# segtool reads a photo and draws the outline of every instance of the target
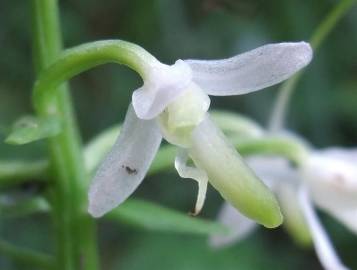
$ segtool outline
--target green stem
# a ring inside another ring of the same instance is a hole
[[[93,42],[81,45],[65,51],[57,57],[56,61],[43,72],[35,84],[33,99],[36,109],[40,111],[44,115],[50,115],[56,113],[52,105],[54,96],[58,90],[57,86],[82,72],[102,64],[109,63],[117,63],[126,65],[139,73],[144,79],[150,70],[150,66],[158,62],[153,56],[137,45],[127,42],[119,40],[106,40]]]
[[[130,43],[118,40],[109,40],[85,44],[66,51],[56,57],[52,65],[42,72],[34,87],[33,102],[39,116],[45,118],[49,116],[59,117],[60,122],[64,124],[64,129],[60,135],[50,140],[50,148],[55,171],[55,175],[59,176],[55,190],[54,211],[62,215],[57,215],[58,220],[55,220],[59,234],[58,242],[61,261],[65,261],[67,269],[79,269],[79,260],[84,269],[96,269],[97,265],[93,227],[91,219],[86,215],[86,190],[87,186],[84,167],[76,127],[74,123],[72,110],[67,88],[57,88],[65,81],[81,72],[98,65],[110,62],[125,64],[138,72],[141,76],[145,77],[151,65],[157,63],[156,59],[140,47]]]
[[[240,153],[244,156],[257,155],[274,155],[283,157],[287,159],[296,165],[302,165],[306,160],[308,154],[308,150],[305,146],[293,139],[286,138],[280,137],[263,137],[256,139],[245,139],[243,140],[238,137],[235,141],[233,138],[233,143],[237,148]]]
[[[274,108],[271,117],[269,125],[269,130],[272,132],[276,132],[280,130],[283,126],[285,119],[288,105],[292,95],[304,71],[300,71],[288,80],[283,83],[279,89],[278,97],[273,108]],[[324,41],[339,21],[356,2],[356,0],[343,0],[338,3],[320,24],[316,29],[311,37],[310,42],[315,54],[320,46]]]
[[[210,111],[210,115],[212,119],[220,128],[228,136],[232,135],[236,136],[245,137],[253,137],[262,136],[265,132],[261,126],[253,120],[249,118],[239,114],[231,112],[223,111]]]
[[[336,5],[317,28],[314,32],[310,40],[311,45],[315,52],[317,50],[327,37],[331,31],[335,27],[338,22],[353,6],[356,2],[356,0],[341,0],[343,1],[339,1]]]
[[[1,254],[6,256],[16,261],[24,263],[27,266],[31,266],[36,267],[33,269],[53,269],[55,260],[50,256],[42,253],[25,248],[15,246],[2,240],[0,240],[0,252]]]
[[[71,99],[67,85],[57,85],[52,89],[46,89],[52,92],[51,103],[43,103],[35,108],[40,116],[46,115],[46,109],[49,105],[64,125],[61,134],[49,140],[50,164],[52,176],[54,181],[49,194],[52,206],[52,213],[56,237],[56,266],[60,269],[66,270],[89,269],[98,269],[95,227],[95,223],[86,212],[86,180],[87,176],[84,167],[80,141],[73,112]],[[57,0],[32,0],[33,34],[33,46],[36,69],[38,74],[56,60],[61,51],[62,45],[57,4]]]

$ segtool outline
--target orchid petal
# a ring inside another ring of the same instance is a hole
[[[299,200],[308,225],[310,229],[312,236],[316,253],[321,263],[326,270],[347,270],[348,268],[344,266],[338,257],[327,234],[320,223],[316,214],[313,208],[307,191],[305,187],[301,187],[299,191]]]
[[[319,151],[318,152],[326,156],[327,157],[335,158],[350,164],[355,165],[357,162],[357,148],[348,148],[334,147],[330,147]],[[357,183],[357,178],[356,181]]]
[[[293,182],[297,180],[297,173],[291,167],[289,163],[286,159],[278,157],[272,156],[252,156],[245,159],[248,165],[260,179],[262,179],[265,184],[271,189],[276,190],[279,185],[283,182],[289,182],[287,183]]]
[[[302,177],[309,188],[312,198],[317,205],[323,209],[329,212],[330,209],[356,209],[357,203],[357,170],[353,162],[345,162],[344,160],[328,156],[323,153],[315,152],[306,163],[301,170]]]
[[[144,85],[135,91],[132,96],[132,101],[135,112],[140,119],[152,119],[162,112],[166,107],[170,103],[183,93],[187,89],[191,82],[192,74],[190,67],[182,60],[178,60],[174,65],[170,66],[162,64],[156,64],[151,68],[147,78],[144,81]]]
[[[205,200],[207,188],[208,181],[208,177],[206,173],[202,170],[198,168],[187,166],[188,155],[187,150],[181,149],[180,150],[175,160],[175,167],[180,177],[185,178],[190,178],[196,180],[198,183],[198,192],[197,199],[194,212],[191,214],[195,215],[198,215],[202,209]]]
[[[101,164],[94,178],[89,191],[89,213],[95,217],[99,217],[112,209],[128,198],[142,181],[160,145],[162,137],[158,126],[155,120],[144,120],[138,119],[131,105],[128,110],[122,130],[112,149]]]
[[[218,248],[230,245],[234,243],[242,240],[248,236],[257,226],[257,223],[250,219],[246,217],[236,210],[234,207],[227,203],[225,203],[220,210],[218,216],[218,221],[224,225],[229,229],[230,233],[226,235],[214,235],[210,236],[209,242],[212,247]]]
[[[282,222],[282,218],[278,204],[272,192],[258,179],[250,168],[246,164],[233,145],[229,143],[223,134],[213,123],[208,116],[196,127],[192,133],[191,144],[189,150],[189,154],[196,166],[202,169],[207,173],[210,182],[215,189],[219,191],[223,198],[224,198],[245,215],[270,228],[279,226]]]
[[[299,42],[295,43],[285,43],[269,44],[231,58],[220,60],[185,60],[189,65],[193,72],[193,81],[196,83],[210,95],[223,96],[244,94],[268,87],[283,81],[308,64],[312,58],[312,50],[309,44],[304,42]]]

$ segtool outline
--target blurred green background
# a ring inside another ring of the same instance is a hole
[[[60,0],[64,40],[66,47],[100,39],[117,38],[137,43],[166,63],[172,63],[177,59],[197,58],[210,59],[227,57],[272,42],[308,40],[315,28],[338,1],[326,0],[300,1],[264,0],[134,0]],[[206,269],[321,269],[313,250],[298,248],[281,228],[270,231],[261,229],[241,243],[222,250],[216,251],[209,248],[205,237],[143,231],[128,226],[99,221],[99,236],[103,269],[170,269],[175,270]],[[317,53],[302,79],[292,99],[288,117],[287,126],[305,137],[319,148],[334,145],[357,146],[357,10],[355,6],[336,27]],[[0,0],[0,141],[5,138],[14,120],[24,114],[32,113],[30,98],[34,72],[31,59],[31,31],[29,2],[23,1]],[[139,76],[126,68],[116,65],[105,65],[82,74],[71,81],[72,92],[84,143],[105,128],[122,121],[133,90],[142,84]],[[173,171],[154,177],[147,178],[134,196],[148,199],[184,212],[192,208],[195,200],[196,184],[192,181],[181,180]],[[33,219],[0,220],[0,237],[20,245],[50,251],[53,238],[47,216],[36,215]],[[275,86],[263,91],[244,96],[212,98],[212,108],[228,110],[245,114],[266,126],[279,87]],[[357,237],[321,212],[322,219],[343,261],[353,269],[357,269],[356,249]],[[23,159],[38,158],[45,156],[45,144],[41,142],[19,147],[6,145],[0,142],[0,159],[19,158]],[[214,218],[222,201],[217,192],[210,188],[202,217]],[[30,269],[9,261],[0,254],[0,269]]]

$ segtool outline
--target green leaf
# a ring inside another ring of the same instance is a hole
[[[21,199],[14,196],[8,195],[0,195],[0,210],[1,218],[3,219],[7,218],[12,219],[27,216],[34,214],[43,213],[48,213],[50,210],[50,206],[48,202],[42,197],[26,198]]]
[[[15,122],[12,131],[8,137],[6,138],[5,142],[9,144],[20,145],[25,144],[42,139],[50,137],[57,135],[61,132],[62,127],[60,121],[57,117],[53,116],[44,118],[39,118],[32,116],[24,116]]]
[[[161,206],[147,201],[135,199],[130,199],[105,216],[110,220],[121,222],[136,226],[143,229],[164,232],[169,232],[195,234],[205,235],[221,233],[223,234],[229,232],[227,228],[223,225],[212,221],[202,219],[197,217],[193,217],[178,211]]]
[[[15,261],[24,263],[28,266],[34,266],[30,269],[54,269],[55,263],[53,256],[37,251],[27,248],[16,246],[7,242],[0,240],[0,254],[8,257]]]

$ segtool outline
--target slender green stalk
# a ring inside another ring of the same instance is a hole
[[[56,265],[58,269],[65,270],[92,269],[94,270],[98,268],[95,226],[94,222],[86,212],[86,175],[84,167],[80,141],[73,113],[72,104],[67,85],[57,85],[58,89],[52,89],[51,102],[51,108],[61,120],[63,127],[61,134],[49,140],[51,174],[54,180],[49,194],[52,207],[52,213],[56,238]],[[33,48],[35,65],[38,74],[54,62],[60,53],[62,47],[61,34],[58,15],[57,0],[32,0],[33,36]],[[48,104],[43,104],[35,107],[39,116],[43,116]]]
[[[55,199],[53,203],[55,212],[63,214],[56,216],[55,224],[61,224],[57,227],[58,233],[59,252],[60,261],[66,262],[64,269],[79,269],[79,260],[84,270],[97,268],[93,223],[86,213],[86,191],[87,185],[85,177],[85,170],[76,128],[67,90],[63,88],[58,88],[62,83],[81,72],[97,65],[112,62],[125,64],[137,71],[143,78],[149,69],[149,65],[158,61],[138,46],[127,42],[110,40],[85,44],[66,51],[56,57],[56,61],[42,72],[34,87],[33,102],[39,116],[45,118],[50,116],[59,117],[60,122],[64,124],[64,129],[60,135],[50,140],[51,157],[54,165],[55,173],[59,177],[54,190]]]
[[[324,41],[337,24],[342,17],[350,10],[357,1],[355,0],[343,0],[338,2],[338,3],[320,24],[314,32],[310,40],[311,45],[314,50],[316,51]]]
[[[35,251],[25,248],[19,247],[9,243],[2,240],[0,240],[0,251],[1,255],[5,255],[9,258],[11,258],[15,261],[21,262],[27,265],[27,266],[31,266],[36,267],[33,269],[53,269],[54,267],[54,262],[55,264],[54,258],[48,255]]]
[[[236,113],[224,111],[220,111],[210,111],[210,116],[215,123],[219,126],[221,130],[223,130],[225,134],[229,136],[231,135],[243,137],[253,137],[262,136],[265,132],[261,126],[258,123],[251,119],[242,115]]]
[[[35,84],[34,91],[33,100],[36,108],[41,112],[43,116],[57,114],[52,105],[53,97],[58,90],[58,86],[65,81],[70,79],[80,73],[99,65],[107,63],[117,63],[126,65],[139,73],[142,77],[146,77],[151,65],[158,62],[153,56],[137,45],[127,42],[119,40],[106,40],[93,42],[81,45],[65,51],[57,57],[56,61],[43,72]]]
[[[300,71],[288,80],[284,82],[280,88],[279,87],[278,97],[273,108],[274,108],[271,117],[269,125],[269,129],[271,132],[275,132],[279,131],[282,127],[284,123],[287,109],[289,102],[296,86],[300,79],[304,71]],[[343,0],[338,2],[338,3],[320,24],[316,29],[313,34],[310,40],[310,43],[315,53],[339,21],[356,2],[356,0]]]
[[[239,138],[233,140],[234,144],[238,150],[243,156],[258,155],[272,155],[281,156],[287,159],[296,165],[302,165],[306,160],[308,153],[308,149],[303,145],[296,140],[282,137],[275,137],[264,137],[256,139],[246,139],[242,140]]]

